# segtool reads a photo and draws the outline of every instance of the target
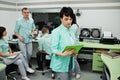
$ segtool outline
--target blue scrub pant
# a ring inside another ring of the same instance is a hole
[[[22,54],[19,54],[16,58],[12,59],[4,58],[3,61],[6,65],[9,65],[13,63],[17,65],[18,65],[19,70],[22,77],[26,77],[26,70],[28,67],[28,65],[24,58]]]
[[[23,55],[25,59],[28,63],[28,65],[32,54],[32,43],[24,43],[18,40],[18,44],[20,49],[21,50]]]

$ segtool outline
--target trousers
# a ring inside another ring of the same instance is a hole
[[[21,50],[23,55],[25,59],[28,63],[28,65],[32,54],[32,43],[24,43],[18,40],[18,44],[20,49]]]
[[[19,70],[22,77],[26,77],[26,70],[28,67],[28,65],[24,58],[22,54],[19,54],[16,58],[12,59],[6,58],[3,59],[4,64],[9,65],[13,63],[14,64],[18,65]]]

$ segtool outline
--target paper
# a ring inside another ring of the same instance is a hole
[[[112,36],[111,35],[113,34],[109,31],[104,31],[104,38],[111,38]]]
[[[16,55],[12,56],[6,57],[12,59],[18,56],[19,55]]]
[[[83,46],[84,45],[74,45],[72,46],[66,46],[63,51],[63,52],[70,49],[75,49],[75,50],[76,55]]]

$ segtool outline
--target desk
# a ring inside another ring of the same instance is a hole
[[[107,49],[111,51],[115,51],[120,52],[120,44],[116,44],[112,45],[108,44],[97,43],[87,42],[80,42],[81,45],[84,45],[83,48],[92,48],[93,49],[92,54],[93,52],[92,61],[92,70],[95,71],[103,71],[103,63],[101,57],[101,53],[103,52],[96,52],[96,50],[97,50],[101,49],[99,50],[103,49]]]
[[[110,74],[110,80],[119,80],[116,78],[120,77],[120,56],[114,57],[113,58],[109,55],[105,54],[101,54],[101,57],[103,61],[109,70]]]
[[[80,42],[80,44],[85,45],[83,47],[87,48],[85,47],[90,48],[98,48],[105,49],[116,50],[120,51],[120,44],[113,44],[115,45],[110,44],[106,44],[98,43],[86,42]]]

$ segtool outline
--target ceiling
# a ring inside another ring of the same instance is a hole
[[[38,11],[36,10],[40,9],[38,10],[43,9],[41,10],[45,9],[43,10],[49,9],[49,10],[53,9],[51,10],[55,9],[53,10],[59,9],[64,6],[70,6],[75,9],[79,8],[80,9],[120,9],[120,0],[0,0],[0,5],[1,3],[0,7],[1,11],[2,9],[11,10],[17,10],[15,9],[19,10],[23,7],[27,7],[34,11]],[[5,6],[7,5],[8,7]]]

